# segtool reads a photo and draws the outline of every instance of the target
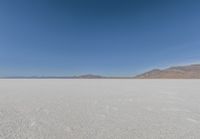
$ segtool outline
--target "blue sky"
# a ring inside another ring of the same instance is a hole
[[[166,67],[172,65],[194,63],[200,63],[200,1],[190,0],[96,0],[16,0],[0,0],[0,76],[52,76],[75,75],[92,73],[93,74],[127,76],[136,74],[152,68]]]

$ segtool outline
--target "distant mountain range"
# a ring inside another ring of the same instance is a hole
[[[194,64],[196,65],[191,65],[181,66],[171,67],[166,69],[160,70],[162,69],[154,69],[152,70],[139,75],[135,76],[136,79],[200,79],[200,64]]]
[[[134,76],[126,77],[108,76],[103,76],[99,75],[89,74],[77,76],[18,76],[0,77],[0,78],[11,79],[200,79],[200,64],[193,64],[195,65],[178,66],[172,67],[165,69],[154,69],[150,71]]]

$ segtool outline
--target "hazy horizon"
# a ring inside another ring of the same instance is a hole
[[[154,68],[159,68],[182,64],[200,63],[199,47],[200,43],[199,39],[200,33],[200,1],[193,1],[185,0],[181,1],[147,0],[74,0],[17,0],[2,0],[0,3],[0,16],[1,20],[0,27],[0,76],[69,76],[87,74],[94,74],[108,76],[132,76]]]

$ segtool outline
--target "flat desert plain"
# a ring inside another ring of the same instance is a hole
[[[151,80],[117,79],[0,79],[0,139],[200,139],[200,80]]]

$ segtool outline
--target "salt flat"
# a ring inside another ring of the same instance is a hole
[[[102,79],[54,79],[0,79],[0,139],[181,139],[196,139],[200,138],[200,80],[154,80]]]

